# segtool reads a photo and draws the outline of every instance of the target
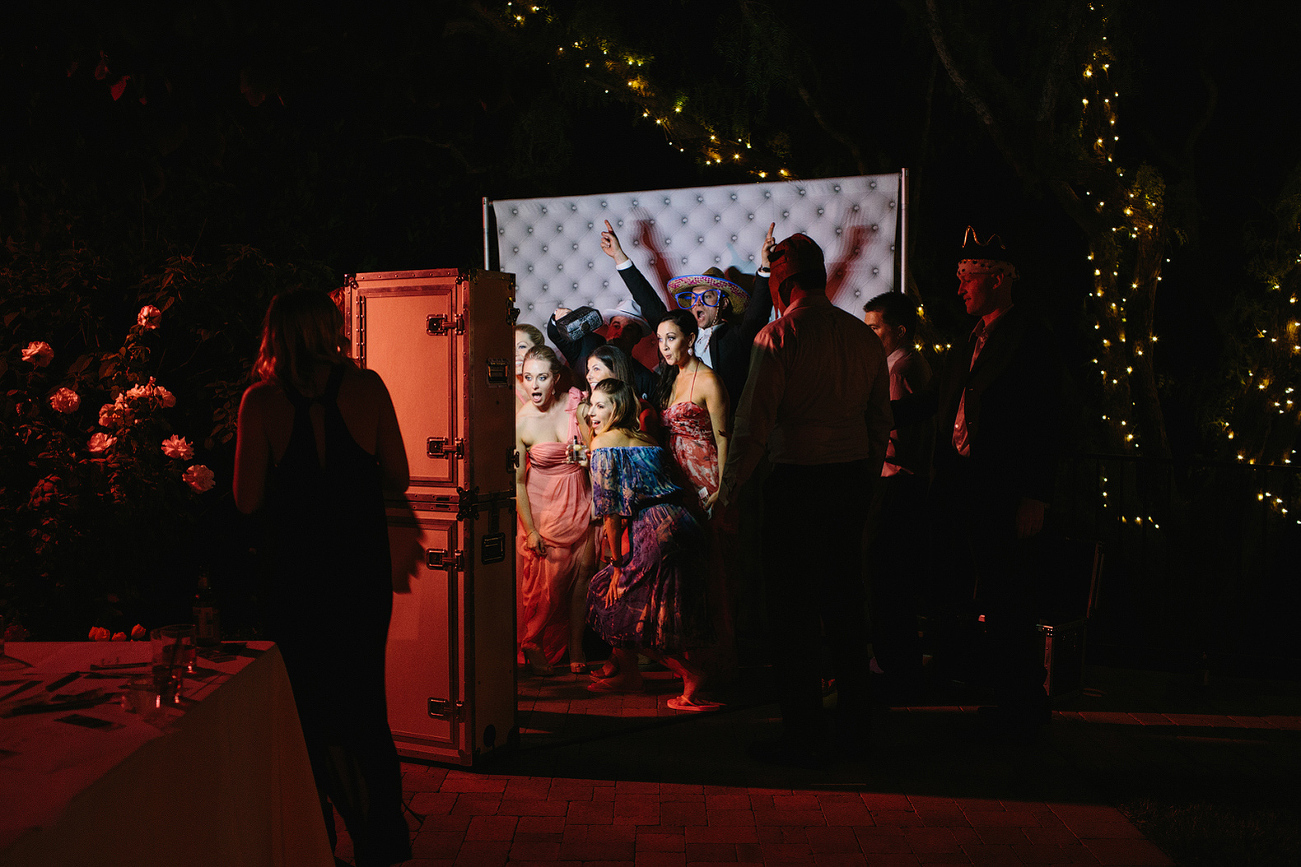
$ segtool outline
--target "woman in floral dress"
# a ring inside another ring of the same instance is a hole
[[[656,396],[666,434],[666,446],[677,464],[690,480],[703,508],[709,511],[717,497],[721,467],[725,464],[727,454],[729,405],[726,391],[719,377],[693,353],[698,327],[695,317],[685,310],[673,310],[661,319],[657,327],[658,347],[664,363]]]
[[[636,396],[629,384],[609,378],[595,385],[591,397],[591,416],[594,433],[590,458],[595,513],[603,522],[604,537],[610,552],[606,566],[592,578],[588,592],[589,620],[600,636],[615,649],[614,672],[588,686],[593,692],[636,692],[644,687],[635,661],[638,652],[663,663],[684,679],[683,694],[669,700],[669,708],[685,711],[713,710],[719,706],[697,696],[702,678],[699,668],[687,659],[686,651],[705,645],[711,633],[704,595],[708,555],[708,534],[686,505],[692,495],[676,482],[672,466],[664,450],[638,429]],[[624,550],[625,526],[628,550]]]

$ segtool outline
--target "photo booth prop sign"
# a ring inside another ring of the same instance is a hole
[[[589,306],[608,316],[620,307],[630,308],[633,304],[612,260],[600,249],[600,233],[608,219],[626,253],[667,300],[667,279],[716,267],[748,290],[758,264],[760,249],[770,222],[778,240],[803,231],[822,247],[828,268],[828,293],[835,304],[859,317],[866,300],[902,286],[903,259],[895,253],[904,232],[906,173],[783,182],[485,202],[485,266],[516,275],[519,321],[543,328],[556,309]]]

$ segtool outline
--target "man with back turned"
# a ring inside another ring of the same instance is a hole
[[[736,415],[734,439],[722,477],[719,502],[728,505],[766,451],[774,467],[764,484],[763,553],[769,620],[774,632],[783,732],[778,740],[751,745],[751,757],[766,763],[821,765],[841,751],[857,751],[865,745],[868,724],[866,630],[861,572],[861,541],[874,485],[880,474],[892,421],[885,353],[865,322],[833,305],[825,294],[826,272],[822,251],[808,236],[799,233],[776,244],[771,251],[770,293],[779,318],[765,326],[755,338],[748,375]],[[838,693],[834,725],[822,714],[821,649],[824,634],[831,652]]]

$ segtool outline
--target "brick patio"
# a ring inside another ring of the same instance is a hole
[[[726,694],[727,710],[716,714],[680,715],[664,707],[676,690],[668,673],[650,673],[647,695],[588,697],[585,677],[520,678],[521,747],[472,771],[405,762],[404,775],[416,865],[584,864],[653,867],[695,864],[908,865],[941,864],[1011,865],[1161,865],[1174,863],[1111,804],[1137,794],[1197,784],[1248,791],[1294,785],[1301,767],[1301,699],[1294,684],[1264,696],[1243,685],[1187,698],[1177,678],[1147,673],[1090,668],[1089,683],[1101,683],[1057,710],[1047,738],[1031,747],[992,746],[975,737],[974,705],[954,704],[879,710],[871,759],[820,771],[768,768],[748,761],[746,743],[777,734],[776,706],[762,703],[762,673]],[[351,855],[344,834],[339,855]]]

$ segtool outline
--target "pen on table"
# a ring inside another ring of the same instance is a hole
[[[39,681],[32,680],[26,682],[0,697],[0,701],[8,699],[36,685]]]
[[[47,685],[44,689],[48,692],[53,692],[72,682],[80,676],[80,672],[73,671]]]

